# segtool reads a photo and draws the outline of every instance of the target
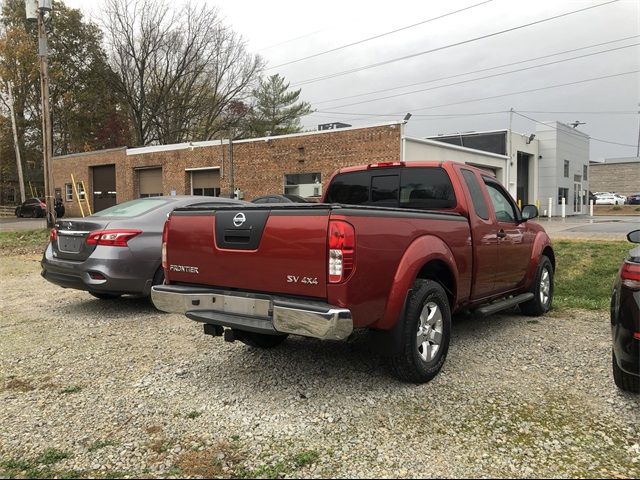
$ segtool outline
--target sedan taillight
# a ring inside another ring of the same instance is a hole
[[[622,284],[627,287],[633,290],[640,290],[640,264],[632,263],[628,261],[625,261],[622,266],[620,273]]]
[[[87,237],[86,242],[89,245],[111,246],[120,247],[127,247],[129,239],[130,240],[143,232],[137,229],[119,229],[117,230],[107,230],[91,232]]]
[[[49,239],[51,244],[57,240],[57,232],[56,228],[52,228],[50,232],[50,237]]]
[[[346,281],[353,271],[354,267],[355,251],[355,230],[353,226],[345,221],[337,220],[332,220],[329,222],[328,243],[328,254],[329,258],[328,265],[329,283],[338,283]]]

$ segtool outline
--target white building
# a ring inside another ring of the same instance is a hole
[[[431,159],[453,160],[490,170],[507,188],[520,205],[537,204],[542,215],[547,215],[550,201],[552,215],[561,215],[563,197],[567,215],[584,213],[587,208],[588,193],[589,137],[585,134],[559,122],[548,122],[537,127],[535,134],[522,134],[507,130],[498,130],[440,135],[425,139],[403,136],[402,159],[406,161]]]

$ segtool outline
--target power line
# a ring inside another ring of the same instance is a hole
[[[469,75],[506,67],[517,65],[555,56],[597,47],[628,40],[640,37],[639,34],[614,40],[590,45],[582,47],[558,52],[542,56],[495,66],[472,71],[424,81],[373,91],[365,93],[336,98],[313,102],[310,102],[316,105],[365,96],[392,91],[415,86],[422,85]]]
[[[309,37],[321,32],[328,30],[328,28],[325,28],[312,32],[293,38],[274,44],[258,49],[257,52],[261,52],[267,50],[280,46],[299,40]]]
[[[412,109],[412,113],[418,111],[462,104],[498,98],[526,93],[530,93],[550,89],[580,84],[605,79],[623,76],[638,73],[640,70],[633,70],[614,74],[586,79],[565,83],[545,86],[516,92],[512,92],[462,101]],[[386,116],[403,115],[407,112],[405,111],[378,114],[337,112],[329,111],[317,110],[318,113],[360,116]]]
[[[520,112],[531,113],[559,114],[595,114],[618,115],[636,115],[640,112],[636,111],[626,110],[628,111],[551,111],[529,110],[519,110]]]
[[[565,133],[579,137],[583,138],[586,135],[592,140],[604,143],[622,146],[632,147],[636,148],[636,145],[628,144],[602,139],[595,137],[593,137],[587,134],[583,134],[574,133],[570,131],[565,132]],[[534,118],[530,117],[519,112],[514,110],[513,113],[522,117],[530,120],[536,123],[552,127],[557,129],[556,126],[548,122],[543,122]]]
[[[457,14],[491,2],[494,0],[486,0],[479,3],[454,11],[435,17],[413,24],[380,34],[357,41],[304,57],[289,61],[266,69],[269,70],[285,66],[302,61],[320,56],[357,45],[393,34],[440,19]]]
[[[366,100],[340,105],[329,107],[332,108],[341,108],[389,99],[407,95],[429,91],[447,87],[459,85],[501,76],[533,69],[557,64],[565,62],[594,56],[610,52],[624,49],[640,45],[639,43],[629,45],[610,49],[555,61],[508,71],[471,79],[464,80],[447,84],[406,92]]]
[[[606,2],[561,14],[514,27],[473,38],[424,51],[388,60],[351,69],[297,82],[292,86],[297,86],[304,85],[345,75],[385,65],[392,63],[409,59],[435,52],[493,37],[517,30],[568,16],[617,2],[621,0],[611,0]]]

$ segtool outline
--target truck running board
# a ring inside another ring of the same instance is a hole
[[[506,309],[513,307],[522,303],[530,300],[534,298],[534,294],[530,292],[511,297],[507,298],[490,303],[483,306],[475,310],[475,314],[476,313],[482,316],[487,316]]]

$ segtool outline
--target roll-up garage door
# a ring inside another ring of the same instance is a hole
[[[144,169],[138,170],[139,186],[139,196],[142,197],[162,196],[163,192],[162,185],[162,168],[154,168],[152,169]]]
[[[208,170],[191,171],[192,179],[192,191],[194,195],[219,196],[220,190],[220,175],[218,169],[212,169]]]

